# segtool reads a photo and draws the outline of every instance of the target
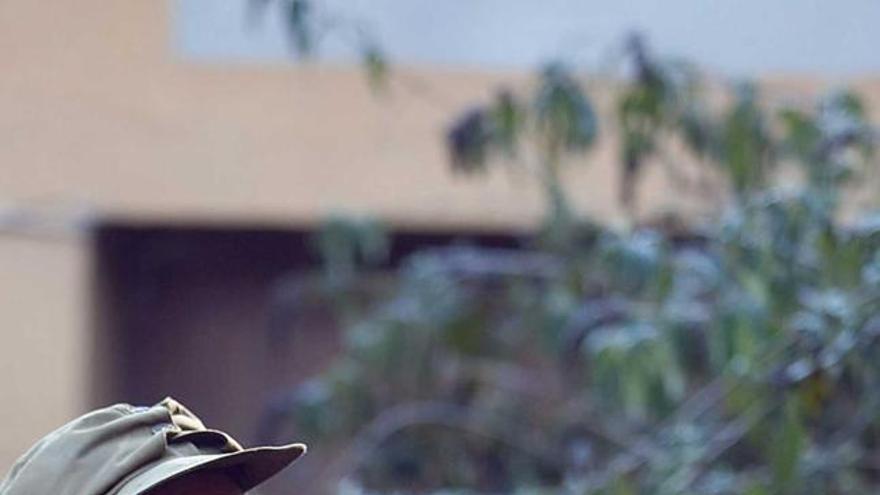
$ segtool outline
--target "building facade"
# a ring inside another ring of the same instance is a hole
[[[541,215],[541,197],[524,178],[497,172],[475,181],[450,175],[441,136],[451,117],[468,105],[488,99],[500,84],[528,85],[528,76],[516,73],[400,68],[402,75],[442,89],[429,98],[404,88],[379,97],[371,92],[358,68],[336,68],[313,64],[265,65],[198,63],[181,59],[172,48],[168,1],[99,2],[95,0],[43,2],[12,0],[0,4],[0,67],[0,336],[0,395],[7,407],[0,409],[0,469],[4,469],[37,438],[76,414],[105,401],[121,399],[118,385],[130,372],[141,378],[141,391],[174,378],[144,362],[128,369],[129,355],[154,342],[187,342],[181,349],[197,348],[211,338],[197,329],[181,338],[148,329],[153,305],[138,306],[141,337],[116,334],[133,330],[115,318],[133,313],[120,310],[119,283],[170,271],[172,280],[192,286],[194,291],[159,293],[156,300],[177,304],[176,316],[186,315],[188,304],[209,308],[213,297],[242,300],[249,312],[190,319],[162,320],[177,329],[200,325],[214,331],[243,314],[262,314],[256,298],[264,285],[254,285],[248,296],[211,293],[228,283],[247,284],[251,274],[242,272],[228,279],[210,279],[218,264],[199,265],[198,260],[225,255],[270,256],[253,244],[241,249],[237,241],[210,239],[217,251],[185,250],[188,255],[153,267],[126,238],[154,243],[156,232],[287,232],[290,252],[296,251],[295,233],[305,231],[330,211],[349,211],[379,216],[403,232],[514,232],[531,227]],[[623,217],[617,206],[613,140],[608,140],[566,179],[580,210],[613,221]],[[641,190],[644,211],[689,207],[664,186],[663,178],[651,176]],[[822,80],[780,78],[766,81],[771,91],[811,95],[824,86]],[[880,102],[880,79],[854,82],[875,110]],[[126,228],[130,237],[102,237],[107,225]],[[282,366],[254,350],[261,364],[242,362],[241,366]],[[314,334],[309,340],[320,342],[325,354],[332,353],[333,341]],[[304,368],[284,368],[288,373],[305,372],[321,365],[316,362]],[[272,270],[291,269],[283,255]],[[169,356],[169,363],[187,359],[183,351]],[[107,279],[105,269],[114,265],[120,270]],[[225,350],[234,356],[246,342]],[[254,388],[254,383],[240,383],[235,389]],[[185,276],[182,266],[198,266]],[[221,390],[211,400],[224,399]]]

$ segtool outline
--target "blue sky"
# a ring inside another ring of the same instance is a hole
[[[764,73],[818,73],[839,76],[880,74],[880,0],[498,0],[323,0],[321,10],[339,12],[368,26],[379,38],[383,47],[397,63],[459,67],[512,68],[531,68],[550,58],[564,58],[595,69],[626,32],[637,29],[645,33],[657,53],[687,57],[710,69],[731,76],[752,76]],[[183,58],[206,61],[251,61],[273,63],[289,60],[289,52],[279,15],[267,17],[260,27],[247,26],[245,0],[174,0],[174,46]],[[333,63],[350,63],[356,56],[347,44],[331,43],[324,48],[323,60]]]

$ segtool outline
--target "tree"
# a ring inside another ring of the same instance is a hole
[[[842,222],[839,209],[855,182],[876,166],[873,151],[876,135],[857,94],[833,92],[811,107],[773,107],[761,98],[758,85],[738,85],[729,90],[722,106],[708,104],[702,74],[690,65],[659,60],[636,35],[625,42],[633,76],[619,83],[611,118],[602,120],[580,74],[558,62],[539,71],[534,92],[522,95],[501,88],[494,100],[462,112],[446,134],[452,171],[474,175],[509,160],[528,170],[547,197],[544,225],[517,250],[446,248],[417,253],[385,284],[374,285],[370,265],[382,257],[381,228],[338,218],[316,234],[328,282],[318,288],[336,308],[346,332],[346,348],[330,369],[297,391],[286,414],[302,433],[324,445],[344,445],[327,490],[349,493],[429,492],[459,493],[700,494],[866,493],[880,489],[878,455],[880,388],[880,222],[870,216],[859,222]],[[559,170],[582,160],[603,132],[620,137],[621,203],[632,212],[639,178],[646,166],[669,166],[670,145],[680,144],[720,198],[725,198],[723,211],[708,225],[689,225],[682,231],[646,225],[617,230],[576,213],[569,205]],[[307,1],[286,1],[297,46],[308,47]]]

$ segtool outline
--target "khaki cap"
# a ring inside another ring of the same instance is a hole
[[[252,489],[277,473],[305,453],[306,447],[300,443],[277,447],[261,447],[245,449],[226,433],[206,428],[199,418],[175,400],[168,398],[153,407],[141,408],[120,404],[94,411],[74,420],[43,438],[18,460],[0,485],[0,495],[142,495],[171,480],[207,470],[219,470],[230,476],[244,491]]]

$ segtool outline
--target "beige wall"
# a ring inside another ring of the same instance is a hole
[[[524,227],[538,217],[540,200],[526,181],[499,172],[480,182],[450,176],[440,135],[456,110],[486,98],[502,80],[522,84],[525,78],[515,74],[403,69],[403,77],[411,83],[382,99],[371,95],[357,69],[330,69],[311,66],[226,66],[194,64],[178,59],[170,47],[168,4],[157,0],[108,1],[104,0],[0,1],[0,203],[25,212],[37,207],[55,222],[68,219],[69,205],[86,206],[99,215],[131,220],[283,223],[310,222],[330,209],[367,211],[406,225]],[[76,235],[26,237],[0,223],[0,283],[0,399],[1,469],[30,442],[83,407],[91,333],[88,322],[88,245]],[[608,143],[572,174],[571,187],[577,190],[578,208],[606,218],[617,218],[613,143]],[[648,210],[676,204],[676,195],[656,176],[645,189]],[[823,84],[778,81],[776,89],[810,94]],[[880,78],[857,83],[869,93],[874,109],[880,99]]]
[[[42,2],[11,0],[0,3],[0,71],[0,164],[0,198],[22,202],[81,202],[104,214],[159,220],[212,220],[309,221],[333,208],[373,212],[402,224],[526,226],[539,214],[540,199],[527,182],[500,172],[481,182],[451,177],[440,136],[452,115],[473,102],[485,100],[503,80],[521,84],[526,79],[519,74],[402,69],[402,79],[409,82],[386,98],[372,97],[358,68],[332,69],[301,65],[269,66],[195,64],[180,59],[170,45],[168,4],[154,0],[115,2],[92,0]],[[613,142],[609,142],[570,174],[580,208],[606,218],[620,216],[614,202],[616,178]],[[663,181],[645,186],[647,209],[661,208],[679,202]],[[814,92],[822,83],[780,83],[776,86],[803,93]],[[880,80],[859,82],[876,99],[880,94]]]
[[[8,465],[41,435],[62,424],[83,409],[86,400],[84,396],[88,337],[84,329],[86,290],[84,284],[87,261],[83,244],[75,240],[18,238],[0,236],[0,378],[0,396],[4,405],[0,409],[0,471],[5,471]]]

